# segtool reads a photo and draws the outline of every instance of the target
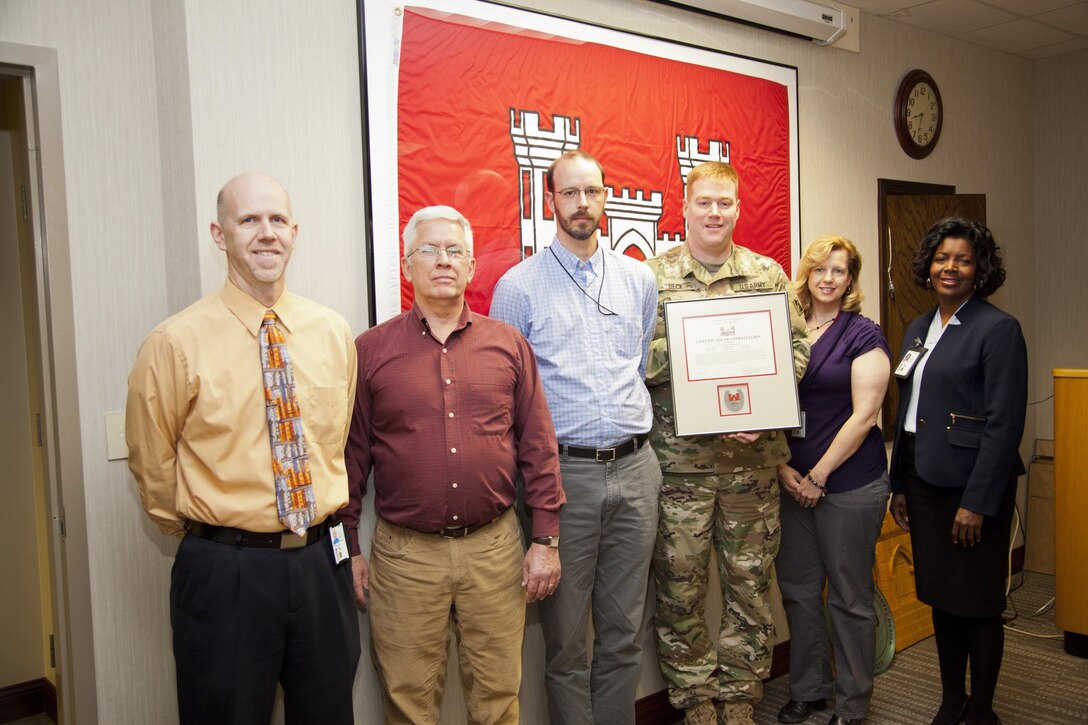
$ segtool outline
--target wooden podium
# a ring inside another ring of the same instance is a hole
[[[1088,576],[1088,463],[1088,370],[1068,369],[1053,369],[1055,457],[1054,524],[1055,617],[1057,626],[1065,632],[1065,651],[1076,656],[1088,657]]]

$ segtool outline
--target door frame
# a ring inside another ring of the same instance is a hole
[[[27,205],[34,254],[43,390],[42,442],[50,526],[49,560],[56,605],[54,611],[58,708],[61,723],[84,725],[98,722],[88,538],[83,471],[76,356],[74,311],[63,151],[59,75],[56,49],[0,41],[0,74],[22,78],[29,177]]]
[[[880,318],[883,324],[889,314],[887,306],[889,298],[889,255],[887,197],[894,195],[953,195],[957,193],[955,185],[946,185],[878,178],[878,256],[880,268],[878,278],[880,293]],[[893,355],[899,352],[892,350]]]

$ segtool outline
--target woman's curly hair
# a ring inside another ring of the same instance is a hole
[[[915,254],[911,264],[911,274],[915,283],[924,288],[929,288],[930,267],[937,250],[945,238],[961,238],[967,241],[972,249],[977,266],[975,289],[978,297],[985,298],[997,291],[1005,281],[1006,275],[1000,250],[988,228],[981,223],[957,217],[951,217],[937,221],[928,231]]]

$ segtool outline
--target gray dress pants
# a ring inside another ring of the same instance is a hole
[[[891,489],[887,474],[858,489],[824,496],[813,509],[803,508],[788,495],[781,496],[781,547],[775,566],[790,630],[790,699],[810,701],[835,696],[835,713],[845,719],[864,718],[868,713],[874,680],[876,619],[872,570],[875,558],[875,544],[881,529]],[[829,650],[822,593],[825,582],[828,587],[827,604],[832,626],[831,638],[835,669],[832,675],[832,654]]]
[[[545,643],[545,679],[551,725],[633,725],[636,690],[640,670],[642,634],[648,618],[647,602],[650,564],[657,530],[658,500],[662,477],[658,460],[648,442],[636,452],[610,463],[560,456],[561,473],[567,500],[561,512],[559,551],[563,574],[557,592],[538,603]],[[588,660],[586,635],[590,615],[594,631],[592,663]]]

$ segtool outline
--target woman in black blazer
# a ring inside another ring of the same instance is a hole
[[[897,426],[890,470],[893,494],[891,511],[898,524],[911,534],[918,599],[931,606],[942,682],[942,702],[931,725],[1001,723],[991,706],[1002,659],[1007,558],[1017,477],[1026,472],[1018,451],[1024,427],[1027,389],[1027,349],[1018,321],[985,301],[1006,279],[1000,255],[991,233],[983,224],[958,218],[939,220],[924,237],[911,265],[915,282],[936,292],[939,307],[915,320],[908,326],[896,373],[899,395]],[[971,697],[966,695],[965,680],[968,661],[971,667]]]

